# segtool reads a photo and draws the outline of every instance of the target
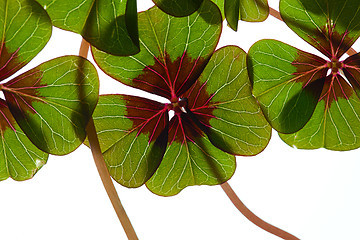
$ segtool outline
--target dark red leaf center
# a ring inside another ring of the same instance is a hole
[[[327,66],[330,70],[331,68],[331,73],[335,75],[339,73],[339,70],[343,68],[344,66],[343,62],[341,62],[337,59],[336,58],[334,59],[330,60],[332,61],[327,62]]]
[[[168,104],[167,107],[168,110],[173,110],[176,114],[185,113],[186,113],[186,109],[188,105],[188,99],[186,98],[177,98],[179,99],[174,98],[171,100],[171,104]]]
[[[183,55],[173,59],[165,52],[163,56],[155,57],[153,65],[146,66],[143,70],[143,73],[133,80],[133,85],[137,88],[162,96],[173,102],[187,90],[189,89],[200,75],[206,64],[206,60],[200,57],[195,59],[190,57],[185,51]]]

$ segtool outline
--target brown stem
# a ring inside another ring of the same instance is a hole
[[[80,46],[79,55],[80,56],[86,58],[87,58],[89,49],[90,48],[90,44],[84,39],[83,38]]]
[[[296,237],[264,221],[258,217],[247,208],[244,204],[238,197],[231,187],[226,181],[225,183],[221,184],[221,186],[224,191],[231,201],[240,212],[250,221],[262,229],[279,237],[286,240],[298,240],[300,239]]]
[[[345,52],[350,56],[358,53],[352,48],[351,48],[347,50],[349,51]]]
[[[283,19],[281,17],[280,13],[276,10],[270,7],[269,8],[269,14],[274,17],[281,21],[283,21]],[[352,48],[350,48],[346,53],[350,56],[358,53]]]
[[[88,124],[86,129],[90,146],[91,151],[98,171],[106,191],[116,213],[118,217],[129,240],[138,240],[138,238],[121,202],[118,195],[113,183],[102,155],[96,131],[93,120],[91,117]],[[80,48],[79,55],[86,59],[89,48],[89,44],[83,38]]]
[[[283,21],[279,12],[276,10],[270,7],[269,8],[269,14],[274,17],[281,21]]]

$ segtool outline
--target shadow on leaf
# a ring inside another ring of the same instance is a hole
[[[310,119],[315,109],[318,102],[325,82],[325,77],[317,80],[310,83],[288,101],[286,103],[279,116],[279,118],[281,129],[286,130],[278,132],[285,133],[293,133],[298,131],[305,126]]]

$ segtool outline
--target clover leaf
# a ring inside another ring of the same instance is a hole
[[[269,8],[267,0],[213,0],[213,2],[217,4],[220,9],[222,13],[224,18],[226,18],[228,25],[235,31],[237,31],[238,25],[239,20],[250,22],[260,22],[266,20],[269,14]]]
[[[153,0],[153,1],[161,10],[170,15],[180,17],[187,16],[193,13],[198,9],[199,9],[203,1],[204,0]]]
[[[268,17],[269,13],[269,8],[267,0],[212,0],[220,9],[223,17],[226,19],[230,27],[235,31],[237,31],[238,23],[239,20],[251,22],[257,22],[264,21]],[[204,0],[152,0],[160,9],[169,14],[173,16],[186,16],[192,13],[198,9],[203,1]]]
[[[262,40],[254,44],[249,51],[249,67],[253,83],[253,93],[258,100],[266,117],[274,128],[281,133],[281,137],[287,144],[301,148],[311,149],[323,147],[334,150],[348,150],[358,148],[360,144],[360,126],[359,71],[360,67],[359,54],[353,55],[342,61],[341,58],[358,38],[360,34],[360,6],[357,0],[340,1],[324,0],[311,1],[307,0],[280,0],[280,13],[287,25],[302,38],[326,56],[327,59],[302,51],[279,41],[271,40]]]
[[[117,55],[129,55],[137,53],[139,49],[137,19],[137,13],[136,0],[126,0],[122,1],[114,0],[63,0],[37,0],[46,10],[51,18],[54,26],[80,34],[92,45],[104,51]]]
[[[47,14],[39,4],[32,0],[19,0],[15,1],[0,1],[0,88],[6,99],[0,99],[0,131],[1,135],[0,168],[0,180],[10,177],[16,180],[23,180],[31,178],[47,161],[48,153],[60,155],[66,154],[77,148],[82,142],[86,136],[85,127],[95,107],[98,93],[98,82],[96,70],[91,63],[82,58],[74,56],[62,57],[48,61],[18,76],[11,78],[14,74],[29,62],[46,44],[50,37],[52,27],[50,19]]]
[[[139,97],[113,94],[100,96],[99,103],[93,115],[103,154],[110,173],[117,182],[128,187],[137,187],[145,184],[154,193],[167,196],[176,194],[189,185],[215,185],[228,180],[235,171],[235,155],[254,155],[262,151],[269,141],[271,129],[252,95],[246,67],[246,53],[238,47],[230,46],[214,51],[220,36],[222,25],[221,14],[215,3],[205,0],[199,10],[190,16],[181,18],[169,16],[155,7],[139,14],[139,34],[141,51],[137,54],[129,57],[113,56],[92,47],[94,59],[103,71],[124,84],[167,98],[167,104]],[[169,112],[173,112],[175,116],[169,119]]]

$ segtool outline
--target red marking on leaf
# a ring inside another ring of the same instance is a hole
[[[359,53],[349,57],[343,62],[344,66],[343,67],[343,71],[345,75],[354,89],[359,90],[360,90],[360,55]]]
[[[0,125],[1,133],[3,136],[3,132],[7,130],[9,128],[13,130],[14,131],[16,131],[14,126],[15,126],[16,123],[9,109],[4,100],[0,99]]]
[[[347,30],[342,34],[335,31],[335,25],[330,23],[330,18],[327,25],[320,27],[320,31],[316,29],[317,30],[312,31],[308,36],[313,42],[316,48],[330,59],[338,59],[352,46],[356,39],[348,37],[349,32]]]
[[[131,120],[133,124],[131,129],[128,131],[134,131],[136,128],[138,131],[138,136],[140,133],[149,135],[149,143],[156,140],[165,129],[167,129],[168,123],[168,111],[166,105],[154,101],[133,96],[122,95],[123,100],[125,101],[127,112],[126,117]]]
[[[298,55],[297,57],[292,63],[293,66],[296,67],[296,71],[292,74],[296,76],[292,79],[303,84],[303,88],[315,81],[319,79],[321,79],[325,77],[328,69],[327,66],[327,61],[313,54],[312,54],[298,50]]]
[[[184,144],[187,141],[194,142],[198,138],[202,138],[205,134],[206,128],[210,128],[210,119],[215,117],[213,113],[216,103],[209,104],[213,96],[206,91],[206,87],[207,81],[200,83],[200,81],[196,81],[189,90],[184,93],[180,98],[187,98],[187,105],[185,109],[190,112],[176,112],[174,118],[170,121],[169,134],[169,143],[176,142]]]
[[[199,122],[203,125],[207,127],[211,127],[209,122],[211,118],[216,118],[213,114],[214,109],[216,109],[216,103],[211,103],[211,105],[209,105],[210,102],[213,96],[209,94],[206,90],[206,86],[207,82],[201,83],[197,80],[193,85],[188,91],[183,94],[183,97],[186,97],[188,100],[188,107],[190,111],[194,114]]]
[[[20,62],[17,54],[19,50],[20,49],[16,49],[18,50],[12,53],[8,52],[8,50],[6,47],[4,42],[3,42],[0,47],[0,81],[1,81],[7,78],[16,72],[23,67],[26,63],[22,62]]]
[[[169,126],[169,136],[168,141],[170,145],[174,142],[180,143],[183,144],[186,142],[195,142],[197,138],[201,138],[205,135],[203,132],[195,123],[190,117],[189,114],[185,113],[177,113],[171,120]]]
[[[337,75],[329,75],[325,80],[324,86],[319,101],[323,100],[326,101],[326,107],[329,108],[334,101],[338,101],[338,99],[342,98],[347,100],[352,96],[353,92],[354,92],[352,88],[340,75],[336,74]]]
[[[7,103],[12,110],[13,114],[20,114],[20,116],[24,115],[26,111],[35,114],[38,112],[32,107],[33,102],[44,102],[43,97],[40,95],[38,90],[41,88],[46,87],[46,85],[41,84],[42,75],[41,71],[35,68],[29,71],[22,75],[21,75],[2,85],[2,89],[6,98]]]
[[[147,66],[143,69],[143,74],[139,75],[136,79],[133,79],[134,86],[137,88],[162,96],[170,100],[173,98],[177,98],[186,91],[187,91],[200,75],[204,68],[207,62],[204,58],[191,59],[185,51],[182,56],[173,61],[171,60],[169,55],[165,52],[164,58],[155,58],[155,65]]]

